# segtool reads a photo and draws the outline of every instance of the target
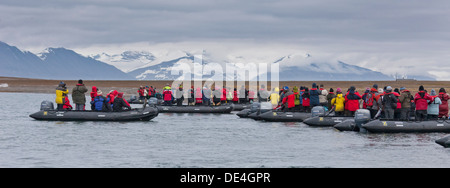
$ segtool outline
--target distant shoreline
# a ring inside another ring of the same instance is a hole
[[[429,91],[434,88],[437,92],[442,87],[449,91],[450,91],[450,81],[412,81],[410,80],[406,81],[280,81],[280,86],[288,86],[291,88],[294,86],[306,86],[311,88],[312,83],[323,84],[328,91],[331,87],[335,89],[339,87],[345,90],[351,86],[355,86],[359,92],[363,92],[367,87],[371,87],[375,84],[378,84],[380,88],[388,85],[396,88],[405,87],[412,92],[417,92],[420,85],[424,85],[425,89]],[[54,93],[56,88],[60,81],[64,81],[67,85],[67,87],[70,91],[77,85],[77,80],[56,80],[34,79],[8,77],[0,77],[0,84],[8,84],[8,87],[0,87],[0,92],[27,93]],[[95,86],[101,89],[104,93],[113,90],[117,90],[120,92],[124,92],[126,96],[137,95],[137,91],[140,86],[154,86],[160,91],[167,84],[172,84],[173,81],[163,81],[159,80],[155,81],[145,81],[131,80],[127,81],[117,80],[118,81],[110,80],[83,80],[90,93],[92,86]],[[240,86],[235,85],[235,87],[240,88]],[[270,86],[270,82],[266,83],[271,87]],[[186,91],[189,88],[185,88]]]

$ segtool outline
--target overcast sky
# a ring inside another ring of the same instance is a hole
[[[101,46],[107,51],[109,46],[131,45],[137,43],[152,46],[162,46],[182,44],[187,48],[190,44],[196,48],[208,49],[210,45],[235,47],[244,46],[255,50],[270,50],[270,46],[279,51],[284,46],[287,51],[294,49],[308,52],[316,56],[337,60],[391,74],[403,70],[410,74],[431,74],[440,79],[450,80],[450,69],[445,66],[450,64],[450,0],[335,0],[173,0],[169,1],[139,0],[120,1],[116,0],[78,0],[74,1],[58,0],[1,0],[0,5],[0,40],[23,49],[34,51],[48,47],[64,47],[81,51]]]

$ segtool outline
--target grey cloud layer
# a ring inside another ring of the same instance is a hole
[[[0,2],[0,36],[2,40],[9,40],[34,43],[45,40],[62,45],[69,44],[138,42],[138,41],[169,42],[202,39],[247,39],[283,41],[306,41],[318,39],[323,39],[340,42],[346,39],[369,41],[387,41],[436,40],[449,39],[449,30],[447,22],[449,18],[449,3],[445,1],[365,1],[353,0],[335,1],[331,0],[321,1],[271,1],[267,0],[233,1],[202,0],[190,1],[96,1],[22,1],[18,2],[7,0]]]
[[[183,0],[161,1],[136,0],[132,1],[106,0],[85,0],[71,1],[49,0],[40,1],[30,0],[1,0],[0,5],[0,40],[23,48],[52,47],[82,48],[97,45],[119,44],[140,42],[159,43],[196,42],[201,41],[221,43],[219,41],[252,41],[257,45],[283,44],[298,45],[308,51],[335,54],[335,58],[379,71],[401,72],[404,66],[415,67],[426,63],[429,70],[440,71],[443,64],[448,63],[450,46],[450,2],[446,0],[405,0],[319,0],[315,1],[291,0]],[[421,73],[425,70],[408,68],[411,72]],[[438,73],[442,79],[446,74],[442,71]],[[395,66],[392,70],[385,68]]]

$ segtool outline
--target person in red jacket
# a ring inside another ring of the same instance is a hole
[[[141,85],[139,90],[137,90],[137,91],[139,95],[139,100],[145,100],[145,88],[142,86]]]
[[[286,86],[285,88],[284,86],[285,97],[283,99],[282,103],[284,107],[284,111],[294,111],[295,107],[295,96],[293,92],[288,90],[290,89]]]
[[[95,109],[94,102],[95,97],[97,97],[98,88],[95,86],[92,87],[92,92],[90,93],[91,99],[91,110],[94,110]]]
[[[226,104],[227,102],[227,97],[226,99],[227,94],[227,91],[225,86],[224,85],[222,89],[221,104]]]
[[[254,101],[255,93],[251,88],[248,92],[249,103],[251,101],[252,104]]]
[[[118,91],[116,90],[111,90],[109,94],[108,93],[107,98],[109,98],[109,104],[113,104],[114,102],[115,97],[118,95]]]
[[[234,104],[238,104],[239,100],[238,95],[239,95],[239,91],[238,93],[237,88],[234,88],[233,97],[233,102]]]
[[[69,100],[68,97],[65,97],[65,101],[63,105],[63,109],[66,110],[72,110],[73,108],[71,105]]]
[[[358,110],[359,108],[359,100],[363,98],[362,97],[356,90],[356,87],[352,86],[351,86],[349,90],[349,91],[345,97],[345,103],[348,111],[347,112],[347,116],[354,116],[357,109]]]
[[[164,105],[171,106],[172,104],[172,99],[173,99],[172,95],[172,91],[167,89],[163,91],[163,93]]]
[[[91,99],[91,101],[95,101],[94,100],[97,95],[98,88],[95,86],[92,87],[92,92],[90,93]]]
[[[419,92],[415,95],[414,100],[414,101],[416,105],[416,120],[420,121],[425,120],[427,120],[427,116],[428,116],[427,112],[428,108],[428,101],[432,102],[433,100],[433,98],[428,94],[426,92],[423,85],[419,87]]]
[[[195,92],[195,105],[202,105],[203,103],[202,90],[199,88],[197,88]]]
[[[311,111],[310,104],[310,98],[309,91],[308,87],[305,87],[302,95],[302,106],[305,111],[305,112],[309,112]]]
[[[445,89],[443,88],[441,88],[439,92],[439,98],[440,98],[442,103],[439,107],[439,118],[443,118],[443,117],[447,118],[449,115],[449,111],[448,100],[450,100],[450,96],[447,94]]]

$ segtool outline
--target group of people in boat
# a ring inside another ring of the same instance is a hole
[[[286,111],[310,111],[313,106],[324,106],[327,110],[335,112],[339,116],[354,116],[357,109],[368,109],[371,113],[372,119],[377,118],[390,119],[409,120],[411,116],[415,116],[418,121],[441,118],[449,118],[449,109],[448,100],[450,100],[449,96],[444,88],[440,88],[439,92],[433,89],[429,92],[422,86],[419,87],[419,91],[414,95],[405,87],[397,88],[393,89],[390,85],[380,89],[376,83],[372,88],[367,87],[363,93],[359,93],[354,85],[348,88],[347,92],[343,92],[341,88],[337,88],[335,93],[333,88],[330,88],[329,92],[323,88],[323,84],[319,87],[314,83],[311,90],[303,86],[299,89],[295,86],[291,91],[286,85],[280,93],[280,97],[279,106]]]
[[[91,98],[90,104],[93,111],[114,112],[119,112],[124,111],[132,109],[131,108],[130,104],[125,100],[123,98],[124,93],[121,93],[116,90],[112,90],[104,96],[103,92],[94,85],[90,94]],[[88,90],[80,78],[77,85],[73,88],[72,93],[72,99],[75,106],[74,110],[81,111],[86,110],[86,94]],[[57,105],[57,110],[61,111],[64,110],[73,110],[73,108],[68,97],[69,91],[66,86],[65,82],[60,82],[56,90],[56,97],[55,101]]]
[[[187,100],[187,104],[192,106],[196,105],[217,106],[224,104],[246,104],[251,103],[257,100],[260,101],[267,101],[270,95],[263,84],[260,89],[257,93],[242,86],[240,90],[238,90],[235,87],[232,91],[229,87],[221,87],[223,88],[215,87],[211,88],[206,85],[202,88],[194,88],[194,86],[190,86],[192,87],[186,91],[184,90],[183,85],[179,85],[177,89],[172,89],[169,84],[166,84],[161,95],[155,88],[146,86],[146,87],[141,86],[137,92],[139,95],[139,100],[148,99],[155,97],[164,101],[163,105],[167,105],[169,106],[174,105],[181,106],[185,100],[185,95],[188,96]]]
[[[220,88],[216,87],[211,88],[205,85],[202,89],[192,87],[187,90],[188,100],[188,105],[219,105],[229,103],[240,104],[238,103],[266,102],[270,101],[275,109],[279,108],[285,111],[301,111],[310,112],[313,107],[318,106],[324,106],[327,110],[332,111],[341,116],[353,116],[358,109],[368,109],[371,113],[372,118],[380,117],[387,119],[396,119],[407,120],[411,115],[415,116],[417,120],[424,120],[449,117],[449,112],[448,101],[450,97],[442,87],[437,93],[433,88],[429,93],[423,86],[419,86],[419,90],[415,95],[404,87],[393,89],[390,85],[380,89],[376,83],[371,88],[367,87],[363,93],[359,93],[355,87],[351,86],[345,93],[341,88],[325,90],[323,85],[319,86],[314,82],[310,90],[307,86],[295,87],[291,89],[287,86],[280,88],[274,88],[269,92],[263,84],[258,91],[249,90],[243,86],[238,90],[225,87]],[[130,105],[127,101],[123,99],[123,93],[113,90],[105,94],[94,85],[90,94],[91,98],[90,104],[91,110],[98,111],[122,111],[131,109]],[[164,105],[183,105],[185,93],[181,84],[177,89],[173,90],[168,83],[162,90],[162,94],[158,92],[153,86],[140,87],[138,91],[139,99],[155,97],[164,101]],[[87,89],[82,80],[79,80],[77,85],[72,89],[72,99],[75,106],[75,110],[85,110]],[[64,82],[61,82],[56,89],[56,102],[58,110],[73,110],[68,97],[69,91]]]

